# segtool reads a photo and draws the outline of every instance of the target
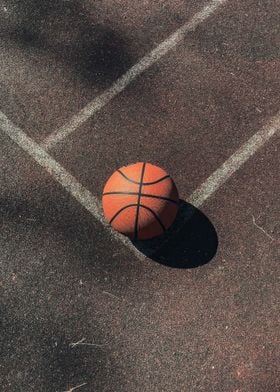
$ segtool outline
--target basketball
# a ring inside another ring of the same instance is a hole
[[[105,185],[102,197],[102,203],[105,217],[114,229],[134,240],[144,240],[156,237],[162,234],[171,226],[175,219],[178,211],[179,199],[177,188],[171,177],[161,168],[149,163],[138,162],[121,168],[114,172]]]

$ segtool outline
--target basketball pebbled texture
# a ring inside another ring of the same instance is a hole
[[[152,238],[161,235],[174,221],[178,211],[179,199],[177,188],[170,176],[161,168],[149,163],[138,162],[138,163],[123,167],[114,172],[105,185],[102,198],[102,203],[105,217],[110,223],[113,228],[134,240],[143,240]]]

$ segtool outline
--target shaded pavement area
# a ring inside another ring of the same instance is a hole
[[[0,130],[0,353],[0,389],[6,392],[28,391],[57,392],[74,391],[107,392],[183,392],[276,392],[280,391],[279,298],[280,223],[279,138],[277,134],[198,209],[188,203],[188,196],[280,110],[279,12],[276,1],[247,1],[227,3],[194,30],[173,50],[145,72],[99,112],[51,150],[50,154],[99,199],[104,183],[111,173],[120,166],[142,160],[163,166],[174,178],[182,199],[179,217],[164,239],[134,245],[147,256],[143,261],[116,239],[38,165]],[[93,1],[41,2],[33,1],[0,1],[0,103],[2,112],[33,139],[39,143],[97,96],[144,55],[203,7],[204,2],[157,2]]]

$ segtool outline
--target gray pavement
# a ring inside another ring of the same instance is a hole
[[[29,391],[149,392],[153,391],[176,392],[276,392],[280,391],[279,372],[279,295],[280,223],[279,138],[277,134],[247,162],[198,210],[186,203],[190,194],[232,154],[279,111],[279,47],[278,10],[276,2],[243,1],[226,5],[186,36],[183,42],[134,81],[130,86],[66,139],[51,150],[50,154],[96,196],[100,197],[105,180],[119,166],[142,159],[162,166],[173,176],[183,200],[178,221],[167,235],[169,241],[151,256],[143,260],[116,239],[36,163],[0,130],[0,212],[1,216],[0,257],[0,389],[6,392]],[[120,0],[116,2],[62,2],[54,6],[49,1],[0,2],[0,99],[1,111],[38,143],[97,96],[142,56],[199,11],[204,3],[177,1],[170,4],[163,2],[126,3]],[[176,225],[190,209],[195,213],[176,235]],[[135,244],[145,252],[143,244]]]

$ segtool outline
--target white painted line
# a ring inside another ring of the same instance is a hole
[[[6,134],[19,146],[26,152],[56,180],[70,194],[96,219],[110,231],[113,237],[120,241],[136,254],[138,258],[143,259],[146,257],[137,250],[127,238],[112,230],[109,225],[104,219],[99,201],[94,195],[81,184],[56,161],[41,147],[28,136],[19,128],[16,126],[0,111],[0,129]]]
[[[19,128],[14,125],[1,111],[0,114],[0,128],[16,143],[25,151],[54,178],[59,183],[85,208],[100,222],[109,230],[114,237],[125,245],[140,259],[145,259],[145,256],[135,248],[129,240],[125,237],[112,230],[108,224],[104,219],[98,199],[94,196],[69,173],[57,162],[41,147],[29,137]],[[270,121],[245,143],[195,191],[192,194],[187,201],[198,208],[208,199],[253,155],[280,130],[280,110]],[[194,209],[187,210],[182,220],[186,222],[193,215]],[[151,250],[151,255],[159,250],[163,244],[159,248]]]
[[[198,208],[202,206],[204,202],[210,198],[247,160],[255,153],[274,135],[280,130],[280,110],[276,116],[271,119],[268,123],[245,143],[206,180],[199,188],[195,190],[187,200],[190,205],[188,209],[183,210],[180,222],[177,226],[175,231],[170,238],[168,238],[156,248],[151,250],[152,251],[147,256],[155,254],[161,249],[169,243],[172,238],[176,235],[192,217],[196,211],[192,206]]]
[[[179,44],[185,37],[186,33],[192,31],[200,24],[214,13],[217,9],[229,0],[212,0],[199,12],[193,16],[191,20],[187,22],[167,39],[146,55],[123,75],[113,83],[111,87],[84,107],[79,113],[75,115],[63,126],[47,137],[41,144],[44,149],[49,149],[56,145],[59,142],[63,140],[91,117],[127,87],[132,81],[155,63],[162,57]]]
[[[280,110],[270,121],[246,142],[209,177],[207,179],[198,189],[194,191],[188,200],[188,202],[198,208],[218,190],[233,174],[275,134],[280,131]]]

